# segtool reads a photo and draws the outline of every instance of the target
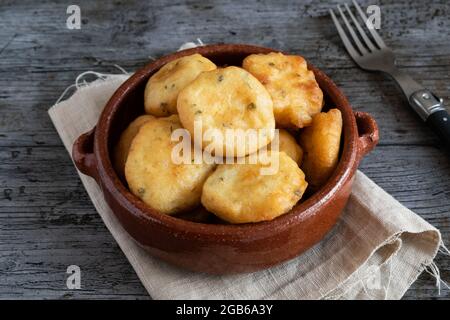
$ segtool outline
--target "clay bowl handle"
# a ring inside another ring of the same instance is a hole
[[[361,159],[375,147],[379,141],[379,132],[377,124],[374,118],[370,114],[363,112],[357,111],[359,112],[354,112],[358,130],[358,148],[359,158]]]
[[[72,157],[74,161],[76,166],[82,173],[92,177],[98,182],[98,175],[96,159],[93,150],[95,130],[95,126],[93,129],[79,136],[75,141],[73,145],[72,152]]]

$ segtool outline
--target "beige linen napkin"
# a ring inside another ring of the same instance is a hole
[[[288,262],[266,270],[249,274],[226,276],[214,276],[181,270],[150,256],[134,242],[122,227],[105,202],[99,188],[93,179],[80,173],[81,179],[97,211],[130,262],[145,287],[153,299],[365,299],[400,299],[421,272],[428,268],[438,277],[438,271],[433,262],[441,242],[440,232],[417,215],[399,203],[362,173],[357,171],[352,194],[339,222],[321,242],[300,256]],[[106,102],[119,85],[127,79],[128,75],[109,75],[80,88],[67,100],[50,107],[49,114],[69,154],[76,138],[94,126]]]

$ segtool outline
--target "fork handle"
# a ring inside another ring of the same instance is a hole
[[[385,71],[394,79],[402,90],[413,110],[420,116],[423,121],[427,123],[442,140],[450,153],[450,117],[443,105],[443,100],[439,98],[429,90],[419,84],[406,73],[394,66],[393,65],[390,69]]]
[[[450,152],[450,116],[446,110],[441,110],[433,113],[426,119],[426,122],[445,143]]]
[[[438,98],[429,90],[425,89],[421,89],[413,93],[409,98],[410,103],[413,108],[426,123],[430,126],[446,145],[450,152],[450,117],[443,105],[443,100]]]

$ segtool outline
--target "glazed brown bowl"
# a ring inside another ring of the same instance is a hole
[[[319,190],[297,205],[289,212],[271,221],[239,225],[198,223],[163,214],[152,209],[129,191],[125,182],[120,179],[113,168],[111,161],[111,151],[121,133],[134,118],[144,113],[144,88],[149,77],[165,64],[182,56],[198,53],[208,58],[218,65],[241,65],[243,58],[254,53],[265,53],[277,51],[273,49],[246,45],[211,45],[181,51],[161,58],[143,67],[118,88],[105,107],[95,128],[79,137],[73,145],[73,158],[79,170],[95,179],[102,190],[106,201],[125,229],[134,239],[152,255],[168,262],[191,270],[216,274],[243,273],[267,268],[297,256],[321,240],[337,221],[349,197],[355,172],[362,157],[374,147],[378,141],[378,131],[376,123],[372,117],[366,113],[353,111],[348,101],[339,88],[321,71],[309,64],[324,94],[326,105],[339,108],[343,118],[343,133],[340,158],[337,168],[327,183]]]

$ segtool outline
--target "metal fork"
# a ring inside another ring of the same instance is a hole
[[[347,4],[345,4],[346,11],[356,29],[359,34],[358,36],[340,5],[336,7],[353,42],[349,38],[337,18],[332,9],[330,9],[330,13],[339,34],[347,51],[354,61],[364,70],[377,71],[383,72],[391,76],[398,84],[402,90],[410,105],[421,118],[433,128],[436,133],[440,136],[450,150],[450,117],[443,105],[443,100],[439,98],[429,90],[425,88],[412,79],[409,75],[397,68],[395,62],[395,55],[391,49],[386,45],[375,29],[371,27],[367,27],[367,18],[363,11],[356,1],[352,0],[357,12],[369,31],[372,38],[372,40],[352,12]]]

